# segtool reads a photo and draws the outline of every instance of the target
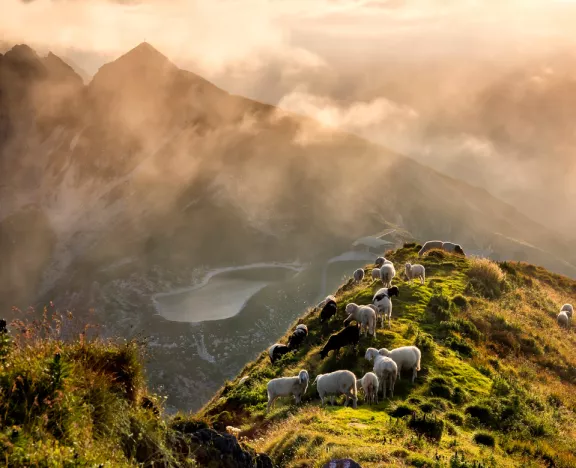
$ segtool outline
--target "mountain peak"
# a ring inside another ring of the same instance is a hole
[[[175,67],[168,58],[147,42],[143,42],[125,54],[118,58],[115,62],[129,63],[133,65],[160,66],[168,66]]]

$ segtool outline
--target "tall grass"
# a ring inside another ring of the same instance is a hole
[[[505,274],[496,263],[487,258],[473,257],[469,261],[469,268],[466,273],[469,279],[469,283],[468,287],[470,292],[475,292],[487,298],[494,299],[500,297],[505,287]]]

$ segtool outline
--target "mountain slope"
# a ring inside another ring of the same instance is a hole
[[[264,262],[301,262],[319,271],[327,260],[346,251],[355,239],[389,228],[400,228],[418,239],[443,238],[460,242],[466,251],[533,262],[576,277],[574,250],[561,236],[532,221],[489,194],[352,135],[321,127],[318,123],[251,100],[232,95],[188,71],[181,70],[148,44],[143,44],[101,68],[88,85],[83,85],[80,77],[55,56],[39,57],[27,46],[17,46],[0,57],[0,239],[0,254],[5,260],[0,268],[0,307],[5,310],[53,301],[61,309],[71,309],[83,316],[94,310],[90,317],[108,335],[148,334],[166,350],[154,363],[153,383],[169,388],[175,408],[198,408],[225,379],[235,374],[256,350],[242,349],[233,365],[220,362],[240,340],[262,346],[277,339],[278,323],[266,309],[257,315],[267,323],[255,322],[246,335],[232,343],[212,338],[235,324],[231,321],[214,324],[170,322],[159,315],[152,298],[154,294],[192,286],[208,271],[221,267]],[[286,305],[282,319],[291,321],[298,310]],[[167,363],[177,363],[177,368],[162,372]],[[188,375],[203,375],[197,383]],[[30,220],[38,229],[28,229]]]
[[[471,260],[434,251],[421,261],[426,266],[428,278],[424,286],[399,280],[400,296],[395,298],[392,329],[378,329],[376,339],[362,336],[357,356],[350,350],[341,351],[339,359],[332,356],[320,361],[318,353],[329,334],[341,328],[346,303],[368,304],[379,286],[366,279],[357,287],[350,281],[337,290],[338,314],[323,331],[316,311],[310,310],[297,321],[307,324],[310,334],[301,349],[271,366],[266,350],[222,388],[199,414],[217,426],[231,424],[240,428],[253,447],[265,451],[281,466],[321,466],[332,458],[352,457],[363,466],[494,466],[545,466],[570,467],[576,463],[576,358],[573,352],[576,342],[574,330],[562,330],[557,326],[555,317],[564,302],[575,302],[576,282],[527,264],[508,262],[497,265],[486,260]],[[311,381],[320,373],[349,368],[359,378],[373,367],[363,358],[367,347],[391,348],[415,343],[422,351],[421,370],[414,385],[410,384],[407,371],[397,383],[394,397],[371,407],[362,403],[356,410],[340,406],[320,408],[315,386],[309,385],[302,407],[296,407],[282,398],[271,413],[266,414],[266,383],[273,377],[297,374],[300,369],[309,370]],[[418,247],[408,243],[404,248],[386,255],[398,265],[415,258]]]

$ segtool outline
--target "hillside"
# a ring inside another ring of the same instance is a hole
[[[366,305],[380,286],[366,279],[358,286],[348,282],[337,291],[338,314],[323,333],[316,311],[310,309],[298,321],[306,324],[310,332],[303,348],[271,366],[266,350],[224,386],[200,412],[201,417],[221,425],[231,424],[241,429],[250,446],[269,454],[282,467],[320,467],[330,459],[350,457],[365,467],[389,466],[488,467],[539,466],[576,467],[576,333],[559,329],[555,319],[562,303],[575,301],[576,282],[525,263],[503,262],[498,265],[486,260],[469,259],[433,251],[421,261],[426,266],[428,277],[425,286],[397,279],[401,295],[393,300],[394,307],[392,329],[378,329],[376,339],[362,336],[357,356],[350,350],[342,351],[339,359],[331,355],[322,362],[317,355],[329,333],[340,329],[345,315],[343,310],[348,301]],[[373,368],[363,357],[367,346],[392,348],[415,343],[423,352],[421,370],[413,386],[405,376],[397,382],[394,398],[372,407],[360,403],[356,410],[338,405],[321,409],[315,386],[309,385],[301,408],[281,399],[271,413],[266,414],[266,384],[270,378],[297,374],[300,369],[308,369],[312,381],[318,373],[342,369],[352,370],[358,378]],[[405,248],[386,254],[397,266],[415,258],[418,247],[407,243]]]
[[[10,317],[12,306],[43,305],[53,301],[60,310],[70,309],[97,322],[106,336],[148,334],[157,351],[148,368],[152,385],[167,388],[173,409],[195,409],[258,352],[248,345],[263,347],[279,338],[279,321],[262,305],[257,318],[236,316],[243,324],[241,337],[235,320],[191,323],[166,320],[155,308],[154,295],[195,286],[206,273],[221,268],[269,262],[301,262],[308,270],[307,290],[312,304],[319,293],[319,273],[328,260],[347,251],[356,239],[390,228],[410,233],[408,238],[457,240],[469,252],[530,262],[576,278],[576,257],[564,234],[549,230],[483,190],[464,183],[375,144],[280,109],[228,93],[194,73],[179,68],[150,44],[143,43],[102,67],[88,85],[57,56],[40,57],[27,45],[16,46],[0,57],[0,257],[0,307]],[[290,322],[303,306],[299,303],[283,316]],[[234,363],[227,355],[238,355]]]

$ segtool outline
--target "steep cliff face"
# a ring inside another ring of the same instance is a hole
[[[248,438],[252,447],[269,454],[278,467],[321,467],[332,458],[352,458],[364,467],[405,466],[469,467],[476,466],[520,467],[524,465],[570,467],[575,465],[576,441],[576,360],[573,350],[576,345],[576,333],[558,326],[555,318],[564,302],[575,303],[576,282],[532,265],[513,262],[494,263],[486,259],[468,259],[435,250],[417,260],[418,245],[406,244],[404,248],[388,253],[387,257],[399,266],[407,261],[419,261],[426,267],[427,279],[425,285],[404,281],[398,276],[399,296],[392,298],[393,314],[391,327],[378,327],[375,336],[361,336],[357,350],[347,347],[321,360],[319,353],[331,334],[342,329],[346,303],[369,304],[381,284],[374,284],[368,276],[359,285],[350,280],[334,293],[339,306],[336,316],[326,325],[319,322],[319,309],[308,309],[290,328],[280,342],[286,343],[297,322],[307,324],[309,333],[302,345],[272,365],[266,350],[223,386],[198,415],[218,427],[229,425],[239,428],[239,435]],[[358,379],[374,367],[364,356],[368,347],[392,349],[415,344],[422,352],[420,368],[412,385],[412,370],[403,369],[392,396],[380,397],[377,405],[367,405],[360,390],[358,409],[343,408],[341,395],[336,398],[337,405],[322,408],[314,380],[316,376],[342,369],[352,370]],[[267,383],[273,378],[297,375],[302,368],[308,371],[310,380],[301,405],[295,406],[291,398],[279,398],[275,408],[267,412]]]

